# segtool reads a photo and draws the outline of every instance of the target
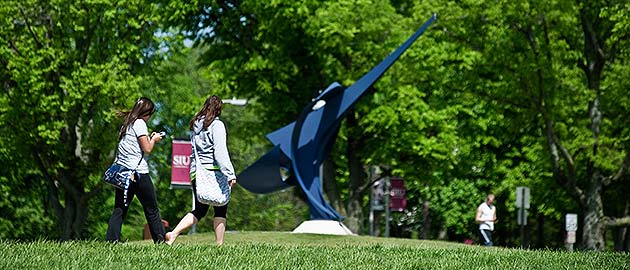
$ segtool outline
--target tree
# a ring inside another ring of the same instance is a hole
[[[607,95],[617,96],[616,92],[626,90],[608,86],[610,81],[606,80],[605,74],[615,74],[615,69],[608,69],[618,61],[624,61],[627,56],[621,55],[619,49],[623,45],[622,40],[612,40],[610,34],[617,24],[609,20],[602,12],[610,8],[615,12],[626,13],[628,8],[610,3],[596,3],[578,2],[576,6],[562,3],[558,6],[547,6],[543,5],[527,10],[528,21],[519,25],[512,25],[515,34],[528,41],[527,55],[531,68],[523,75],[529,77],[531,82],[522,82],[521,87],[540,117],[540,121],[555,179],[579,205],[583,215],[582,244],[587,249],[604,250],[604,232],[607,226],[629,226],[628,218],[616,219],[604,215],[605,205],[605,187],[615,182],[623,181],[630,162],[625,136],[614,131],[616,123],[607,120],[606,112],[620,105],[612,103],[605,104],[601,101]],[[564,8],[568,13],[558,14],[551,11]],[[556,32],[555,29],[574,29],[566,32]],[[565,93],[572,97],[566,100],[561,93]],[[581,25],[576,30],[573,25]],[[523,9],[518,12],[523,15]]]
[[[626,105],[623,98],[626,88],[619,80],[622,76],[620,66],[627,61],[627,37],[620,29],[627,28],[627,5],[613,2],[571,2],[567,1],[538,3],[520,1],[507,3],[483,3],[461,7],[478,10],[465,19],[465,24],[454,24],[449,30],[453,42],[483,55],[475,66],[476,81],[471,75],[470,80],[475,82],[474,92],[479,96],[507,109],[513,126],[528,129],[522,135],[528,142],[539,144],[538,151],[546,159],[523,161],[536,163],[535,168],[544,168],[575,202],[583,216],[582,243],[586,249],[604,250],[604,233],[606,226],[628,226],[627,217],[607,217],[604,213],[618,202],[612,201],[606,202],[607,186],[627,181],[626,175],[629,163],[625,120],[615,116],[613,112],[621,112]],[[523,145],[532,150],[536,147]],[[530,119],[523,122],[523,116]]]
[[[53,213],[60,239],[70,239],[84,237],[89,202],[103,188],[99,177],[112,160],[119,120],[113,118],[113,112],[120,108],[128,109],[140,94],[139,87],[142,76],[138,75],[138,70],[151,63],[158,54],[160,41],[157,35],[163,10],[151,1],[134,0],[126,1],[29,1],[5,1],[0,8],[0,59],[3,90],[0,96],[2,125],[0,129],[7,135],[0,139],[6,150],[22,159],[2,159],[18,172],[7,176],[9,182],[28,181],[32,192],[38,192],[38,187],[46,187],[42,204]]]

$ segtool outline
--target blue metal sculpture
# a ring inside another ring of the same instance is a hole
[[[310,208],[311,219],[340,220],[344,218],[328,204],[323,195],[319,170],[323,161],[329,154],[340,125],[346,113],[402,54],[428,27],[437,18],[435,14],[424,23],[410,38],[386,58],[351,86],[345,89],[338,83],[333,83],[307,106],[296,121],[268,134],[267,138],[276,146],[257,161],[242,172],[238,177],[240,184],[249,191],[256,193],[268,193],[276,191],[298,184],[306,195]]]

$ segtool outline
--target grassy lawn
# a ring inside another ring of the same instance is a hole
[[[281,232],[233,232],[226,235],[226,245],[216,248],[212,234],[198,234],[191,236],[180,236],[174,246],[156,245],[149,241],[142,241],[111,244],[100,241],[81,241],[60,243],[47,241],[21,243],[4,241],[0,245],[0,269],[274,269],[630,269],[630,254],[603,252],[588,252],[540,251],[498,248],[488,248],[447,242],[353,236],[339,236],[300,234]]]

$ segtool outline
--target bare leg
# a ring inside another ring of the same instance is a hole
[[[218,246],[222,245],[224,241],[224,236],[226,228],[226,218],[216,217],[214,219],[214,223],[215,239]]]
[[[185,230],[189,229],[190,227],[198,222],[197,218],[191,213],[187,213],[178,224],[173,231],[166,233],[165,237],[165,241],[168,245],[172,245],[176,238]]]

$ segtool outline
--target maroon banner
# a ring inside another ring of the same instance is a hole
[[[189,171],[190,163],[190,158],[192,151],[191,142],[187,141],[173,140],[172,147],[172,162],[171,187],[190,188],[191,184]]]
[[[403,211],[406,207],[407,202],[406,197],[406,189],[404,185],[404,182],[402,178],[396,178],[390,178],[391,192],[390,191],[391,198],[391,202],[390,209],[393,211]]]

